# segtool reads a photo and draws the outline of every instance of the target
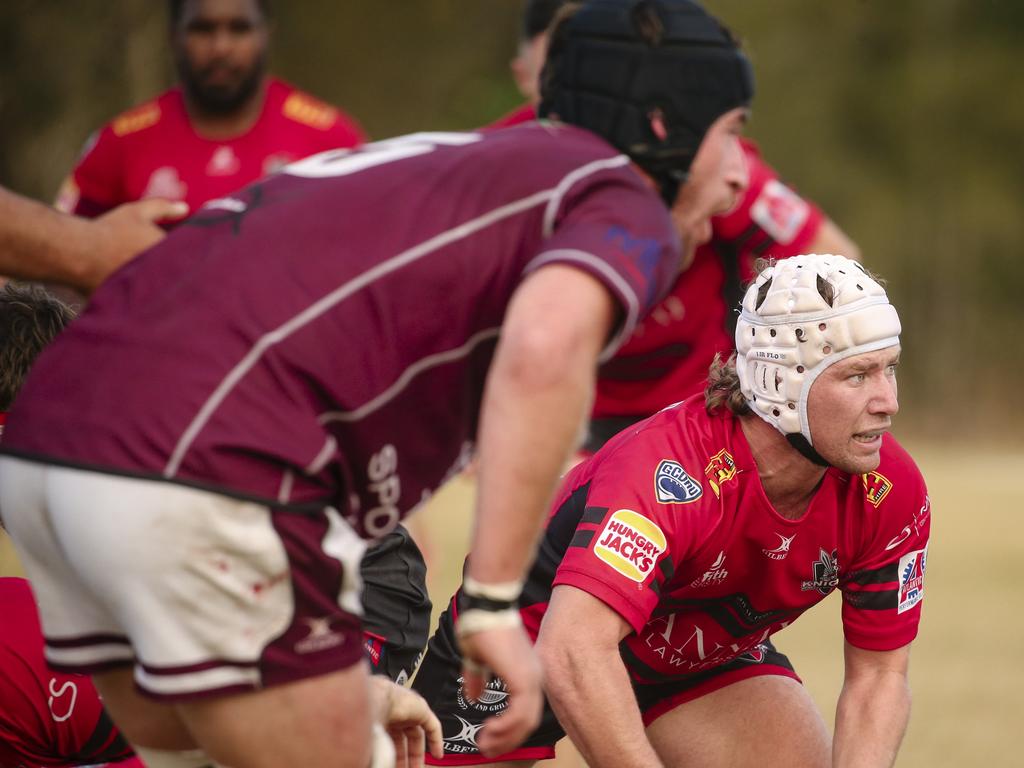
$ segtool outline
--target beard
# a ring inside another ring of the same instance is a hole
[[[183,57],[179,57],[177,63],[178,73],[188,100],[201,112],[211,115],[229,115],[239,110],[253,98],[259,90],[265,71],[266,60],[265,55],[261,55],[248,70],[240,71],[226,82],[210,82],[210,75],[217,65],[212,65],[200,70],[195,68]]]

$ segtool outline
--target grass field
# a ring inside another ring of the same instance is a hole
[[[1007,767],[1024,765],[1024,753],[1017,730],[1024,712],[1024,575],[1024,450],[1001,452],[995,449],[955,450],[942,446],[910,444],[932,491],[933,519],[922,627],[913,651],[911,677],[914,699],[912,720],[897,764],[902,768]],[[833,596],[776,637],[776,644],[789,655],[830,724],[842,677],[842,637],[838,599]],[[468,535],[472,490],[471,482],[459,478],[443,490],[419,517],[416,527],[426,531],[432,558],[431,590],[436,606],[443,606],[456,585]],[[17,573],[17,566],[6,541],[0,540],[0,574]],[[559,746],[560,759],[548,766],[581,766],[568,744]]]

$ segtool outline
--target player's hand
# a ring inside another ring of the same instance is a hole
[[[414,691],[399,685],[386,678],[376,675],[371,677],[380,720],[394,743],[396,755],[396,768],[423,768],[425,748],[436,758],[443,759],[442,729],[439,721],[422,697]]]
[[[165,237],[166,233],[156,222],[179,219],[188,214],[188,206],[182,202],[153,198],[122,205],[95,220],[91,225],[96,233],[95,242],[90,250],[89,268],[83,276],[81,287],[91,293],[108,276],[119,267],[139,253],[154,245]]]
[[[543,707],[543,697],[541,685],[541,669],[531,642],[522,626],[512,626],[483,630],[459,637],[463,658],[463,675],[465,692],[471,699],[478,699],[483,693],[487,682],[494,676],[501,677],[507,689],[509,706],[499,715],[487,719],[475,742],[484,756],[493,757],[508,752],[520,745],[539,724]]]

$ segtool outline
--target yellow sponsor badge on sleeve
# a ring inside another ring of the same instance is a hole
[[[632,510],[620,509],[611,516],[598,537],[593,550],[596,556],[622,575],[639,583],[643,583],[651,573],[659,557],[666,551],[666,538],[659,526],[649,519]]]

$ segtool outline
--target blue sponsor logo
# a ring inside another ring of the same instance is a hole
[[[655,479],[656,498],[659,503],[690,503],[699,499],[703,493],[702,485],[691,477],[678,462],[671,460],[662,460],[657,469]]]

